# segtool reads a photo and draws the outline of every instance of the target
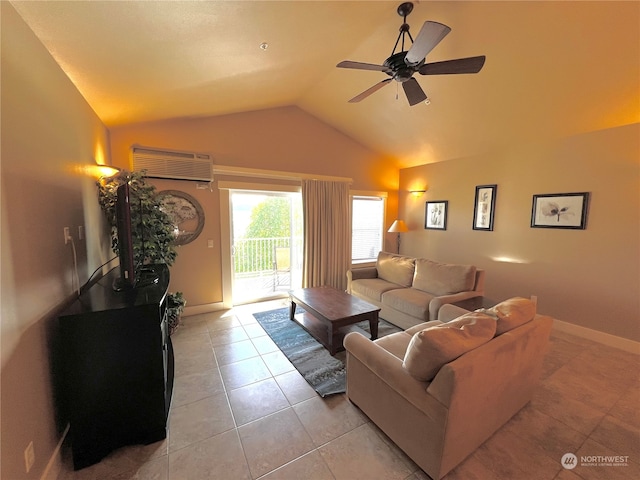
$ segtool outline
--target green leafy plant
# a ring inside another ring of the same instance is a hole
[[[168,296],[167,312],[169,331],[169,335],[173,334],[179,325],[181,316],[183,311],[186,304],[186,301],[183,296],[182,292],[177,292],[173,293],[169,293]]]
[[[111,227],[112,248],[115,253],[119,253],[116,217],[117,190],[119,186],[129,182],[134,261],[136,265],[164,263],[172,265],[177,255],[175,244],[175,228],[171,219],[162,209],[162,197],[156,191],[155,186],[147,183],[143,171],[122,171],[117,174],[98,182],[98,195],[100,205]]]
[[[154,186],[146,182],[144,171],[122,171],[114,176],[101,180],[97,183],[99,203],[111,227],[111,245],[114,252],[119,254],[118,236],[116,218],[117,188],[124,183],[129,183],[130,189],[130,203],[132,230],[132,242],[135,265],[164,263],[170,266],[176,260],[177,252],[174,243],[175,237],[175,227],[169,215],[162,210],[162,196],[157,193]],[[174,332],[180,322],[180,318],[186,304],[182,292],[168,293],[167,313],[170,333]]]

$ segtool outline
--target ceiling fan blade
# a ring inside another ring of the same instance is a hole
[[[410,105],[411,106],[415,105],[427,99],[426,95],[414,77],[402,83],[402,85]]]
[[[378,65],[366,63],[349,61],[343,61],[335,65],[339,68],[359,69],[364,70],[370,70],[386,72],[391,70],[389,68],[382,65]]]
[[[349,103],[356,103],[366,98],[370,95],[374,93],[390,82],[393,79],[389,78],[382,81],[366,90],[360,94],[350,100],[349,99]]]
[[[478,73],[482,68],[485,62],[486,56],[475,56],[477,57],[472,57],[436,62],[425,64],[418,70],[420,74],[425,75],[456,74],[463,74]]]
[[[415,65],[422,61],[426,56],[451,30],[451,28],[441,23],[430,21],[426,21],[423,25],[416,39],[411,47],[408,51],[405,57],[405,62],[409,65]]]

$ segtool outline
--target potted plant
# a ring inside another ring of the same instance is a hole
[[[176,292],[174,293],[169,293],[168,298],[167,313],[169,330],[169,334],[172,335],[178,327],[180,323],[180,319],[183,311],[186,304],[186,301],[183,296],[182,292]]]
[[[175,261],[177,254],[175,243],[175,227],[170,217],[162,208],[162,196],[157,193],[155,186],[146,182],[145,171],[127,171],[123,170],[111,177],[101,179],[97,184],[99,203],[111,227],[111,244],[113,252],[118,253],[118,237],[116,219],[117,188],[124,183],[129,183],[130,193],[131,216],[132,230],[141,234],[133,236],[132,241],[134,260],[137,265],[165,263],[169,266]],[[168,293],[168,312],[170,324],[170,334],[176,329],[186,302],[181,292]]]

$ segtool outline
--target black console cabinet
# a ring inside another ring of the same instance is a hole
[[[166,265],[154,265],[143,275],[136,289],[116,292],[112,283],[119,277],[119,268],[114,269],[94,284],[59,317],[65,405],[70,422],[71,445],[75,470],[98,462],[112,451],[122,446],[136,444],[149,444],[166,438],[166,427],[173,385],[173,352],[167,326],[167,293],[170,274]]]

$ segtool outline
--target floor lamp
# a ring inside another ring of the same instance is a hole
[[[397,249],[398,255],[400,252],[400,233],[408,232],[408,229],[406,225],[403,220],[395,220],[391,226],[388,231],[390,233],[397,233]]]

